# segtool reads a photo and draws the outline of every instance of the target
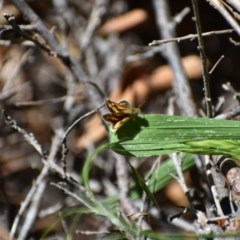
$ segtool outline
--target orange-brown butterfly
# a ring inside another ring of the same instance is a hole
[[[112,123],[112,126],[113,130],[117,130],[120,127],[126,122],[130,119],[134,117],[142,111],[138,108],[134,108],[130,103],[125,100],[123,100],[117,103],[112,101],[108,99],[107,101],[106,99],[106,105],[111,113],[104,115],[103,118],[107,121]]]

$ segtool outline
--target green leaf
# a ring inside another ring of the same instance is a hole
[[[127,122],[115,132],[110,131],[110,142],[109,147],[113,150],[123,155],[139,157],[147,157],[157,155],[167,154],[175,152],[183,152],[200,154],[223,155],[229,155],[235,158],[240,158],[240,121],[202,118],[195,118],[179,116],[171,116],[156,114],[152,115],[140,115],[132,119]]]
[[[175,165],[171,159],[169,159],[160,163],[153,171],[148,179],[148,181],[147,185],[151,193],[157,192],[158,191],[165,187],[169,182],[173,180],[173,175],[177,174]],[[187,154],[183,159],[181,167],[183,172],[187,170],[188,170],[195,165],[195,163],[193,155],[189,154]],[[139,197],[139,191],[137,190],[137,186],[134,186],[131,192],[131,199],[138,199]],[[145,174],[148,175],[148,174],[149,173]]]
[[[177,174],[175,165],[171,159],[168,159],[157,166],[157,168],[153,171],[151,176],[149,179],[148,186],[152,193],[158,191],[164,187],[173,179],[172,175],[176,175]],[[193,155],[189,155],[189,154],[184,157],[181,167],[183,172],[195,165],[195,163]]]
[[[88,190],[90,189],[89,184],[89,179],[90,171],[92,166],[92,162],[95,156],[106,149],[107,149],[108,144],[104,144],[95,149],[95,151],[89,155],[84,164],[82,171],[82,178],[83,184]]]
[[[145,181],[138,171],[129,163],[131,170],[135,179],[135,181],[144,191],[147,195],[152,201],[155,205],[155,206],[159,208],[158,204],[154,196],[145,182]]]

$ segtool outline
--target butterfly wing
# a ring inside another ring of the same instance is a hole
[[[131,118],[131,117],[136,115],[140,110],[140,108],[139,111],[135,111],[138,110],[138,109],[132,108],[131,104],[124,100],[117,103],[107,99],[106,104],[108,108],[111,113],[109,114],[104,115],[103,118],[107,121],[112,123],[114,131],[115,130],[116,130]]]
[[[119,102],[119,103],[114,102],[110,100],[107,100],[106,103],[107,106],[110,111],[115,114],[129,114],[129,110],[131,107],[131,106],[128,102],[124,100]]]
[[[112,126],[113,130],[116,130],[131,118],[130,116],[125,114],[120,116],[116,116],[115,114],[107,114],[102,117],[107,121],[112,123]]]

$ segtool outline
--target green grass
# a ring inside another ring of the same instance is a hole
[[[223,155],[228,155],[234,158],[240,159],[240,121],[211,119],[205,118],[194,118],[179,116],[171,116],[155,114],[153,115],[142,115],[130,120],[115,132],[110,131],[110,141],[109,148],[123,155],[139,157],[146,157],[165,154],[169,154],[175,152],[182,152],[198,154]]]
[[[147,236],[153,239],[189,239],[193,239],[197,236],[194,234],[188,235],[162,234],[150,231],[141,231],[136,224],[136,223],[125,217],[120,208],[117,196],[114,196],[114,201],[106,199],[99,200],[94,195],[89,187],[90,172],[92,167],[92,162],[95,156],[108,148],[122,155],[138,157],[147,157],[178,152],[193,153],[191,154],[185,154],[181,166],[183,171],[187,171],[195,164],[193,154],[227,155],[240,160],[240,122],[231,120],[222,120],[203,118],[192,118],[188,117],[159,115],[141,115],[127,122],[115,132],[110,130],[110,142],[101,146],[92,153],[86,160],[82,173],[82,181],[86,189],[87,196],[83,193],[78,195],[81,199],[81,203],[89,209],[89,213],[102,216],[108,219],[120,232],[106,236],[102,239],[118,239],[133,238],[139,236]],[[173,163],[170,159],[165,161],[158,166],[149,174],[142,176],[130,165],[135,184],[131,190],[131,199],[141,198],[136,188],[141,188],[153,203],[157,204],[153,194],[167,185],[173,179],[173,175],[176,175],[176,170]],[[146,178],[148,178],[148,182],[146,184]]]

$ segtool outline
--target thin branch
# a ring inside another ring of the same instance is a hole
[[[209,185],[210,183],[210,188],[214,202],[216,209],[218,215],[223,216],[224,216],[224,213],[220,202],[222,199],[222,193],[226,194],[226,192],[224,188],[225,183],[223,183],[224,181],[222,174],[221,174],[216,170],[216,166],[212,163],[211,157],[206,155],[204,159],[204,161],[206,168],[206,172],[208,179]]]
[[[56,52],[56,54],[62,61],[71,71],[76,79],[79,81],[80,79],[83,81],[87,81],[87,76],[76,59],[72,58],[64,48],[63,48],[55,37],[38,16],[29,6],[24,0],[12,0],[13,4],[19,9],[26,19],[28,19],[30,23],[35,23],[36,29],[50,46],[51,46],[53,52]]]
[[[178,43],[185,40],[189,40],[191,41],[197,38],[198,38],[198,34],[189,34],[182,37],[179,37],[167,39],[159,40],[155,40],[150,43],[149,42],[149,46],[156,46],[170,42],[178,42]],[[232,29],[227,29],[225,30],[213,31],[202,33],[202,37],[209,37],[217,35],[223,35],[232,33],[235,31]]]
[[[188,13],[190,13],[190,9],[189,7],[185,7],[182,11],[175,16],[173,17],[173,21],[175,24],[176,25],[180,23],[181,23]]]
[[[172,68],[174,76],[174,80],[173,85],[175,93],[177,97],[177,104],[182,113],[186,115],[191,116],[196,115],[196,110],[192,98],[191,92],[187,78],[183,68],[179,51],[176,43],[172,42],[165,45],[165,51],[162,52]],[[156,15],[157,24],[160,32],[162,36],[162,38],[167,39],[175,37],[175,32],[174,25],[171,21],[168,4],[168,0],[153,0],[154,7]]]
[[[92,110],[88,112],[84,115],[80,117],[69,127],[68,128],[62,138],[62,142],[65,142],[66,140],[67,135],[68,135],[73,128],[80,122],[87,117],[92,115],[97,112],[105,105],[105,100],[100,106],[95,109]]]
[[[211,5],[218,11],[220,12],[225,19],[233,28],[237,33],[240,37],[240,27],[236,20],[234,18],[225,8],[223,5],[222,0],[207,0],[210,4]]]
[[[94,33],[101,22],[101,18],[104,13],[105,13],[106,9],[105,4],[106,6],[106,0],[96,0],[89,18],[87,27],[81,39],[81,43],[80,44],[81,48],[83,51],[86,50],[86,49],[90,43],[91,40]]]
[[[175,153],[171,154],[171,160],[172,160],[177,173],[177,176],[179,176],[174,178],[177,180],[186,196],[188,199],[190,206],[191,213],[195,215],[196,211],[195,206],[193,204],[194,201],[193,200],[191,196],[190,197],[190,192],[185,182],[185,181],[183,173],[181,166],[180,155],[176,154],[178,153]]]
[[[30,230],[33,225],[35,220],[38,213],[39,207],[40,206],[42,197],[47,185],[47,178],[46,180],[47,173],[42,180],[42,181],[37,182],[39,183],[35,189],[36,190],[33,195],[31,199],[31,202],[29,207],[25,218],[24,221],[20,222],[22,223],[22,225],[21,229],[18,235],[18,239],[26,239],[27,236]],[[36,184],[35,182],[34,184]]]
[[[26,198],[24,202],[22,203],[17,215],[14,220],[11,230],[11,236],[14,237],[17,231],[18,225],[19,227],[20,222],[24,222],[23,225],[24,226],[21,230],[19,234],[19,239],[25,239],[31,227],[34,222],[33,219],[35,219],[37,212],[38,207],[43,193],[46,186],[45,177],[47,176],[48,172],[48,168],[43,168],[43,169],[37,180],[33,185]],[[38,142],[32,133],[29,133],[25,130],[17,125],[16,121],[9,116],[5,111],[3,111],[4,117],[5,115],[5,120],[6,124],[10,126],[10,127],[18,132],[23,135],[24,139],[32,146],[33,146],[43,159],[47,158],[43,150],[41,145]],[[29,210],[24,220],[23,219],[23,214],[27,208],[28,206]]]
[[[25,239],[30,230],[31,227],[36,217],[39,204],[45,190],[47,181],[46,179],[49,174],[50,169],[58,174],[69,183],[76,186],[77,181],[71,176],[65,174],[62,169],[61,169],[54,163],[57,152],[58,152],[61,141],[61,136],[63,135],[62,130],[60,133],[56,133],[51,146],[51,150],[49,156],[46,156],[41,146],[36,139],[32,133],[29,133],[25,130],[17,125],[16,121],[9,116],[4,110],[3,113],[5,117],[5,123],[18,132],[23,135],[24,139],[31,145],[32,145],[42,158],[42,162],[44,163],[44,167],[32,186],[28,194],[23,203],[22,203],[17,215],[14,220],[11,230],[11,236],[14,237],[19,227],[20,223],[24,226],[20,230],[18,235],[18,239]],[[28,209],[24,218],[24,212]]]
[[[240,4],[239,0],[225,0],[231,5],[240,13]]]
[[[114,154],[115,159],[116,161],[116,165],[115,167],[116,171],[117,183],[119,191],[118,193],[120,201],[120,203],[125,214],[126,215],[131,217],[136,214],[136,216],[138,212],[140,216],[140,219],[144,214],[143,212],[139,212],[137,208],[136,208],[131,200],[128,195],[129,193],[129,181],[130,183],[128,168],[127,164],[126,159],[123,159],[123,157],[117,154]],[[148,226],[147,222],[142,219],[141,223],[142,223],[141,229],[149,229],[149,224]]]
[[[236,108],[238,109],[234,109],[228,112],[227,112],[220,114],[214,118],[218,119],[234,119],[232,118],[236,117],[240,115],[240,108]]]
[[[57,53],[53,51],[45,44],[40,43],[37,39],[32,37],[25,31],[24,31],[17,25],[16,20],[14,16],[7,13],[4,13],[4,17],[12,27],[12,29],[24,39],[28,40],[32,42],[36,45],[41,49],[46,52],[51,56],[57,56]]]
[[[92,210],[94,213],[95,209],[93,205],[92,207],[92,203],[91,201],[87,196],[87,192],[85,191],[84,190],[85,196],[82,194],[80,195],[68,189],[67,188],[66,184],[65,182],[53,183],[53,182],[50,184],[61,190],[66,194],[70,196],[75,199],[86,207],[90,210]]]
[[[236,46],[240,46],[240,42],[238,40],[238,42],[233,39],[234,38],[229,38],[229,41],[235,45]]]
[[[62,96],[62,97],[47,99],[40,100],[34,101],[23,101],[10,104],[6,105],[9,107],[9,106],[11,107],[20,108],[41,106],[48,104],[55,104],[63,102],[69,97],[79,97],[78,93],[74,93],[76,94]],[[1,99],[1,94],[0,96],[0,101]]]
[[[19,9],[22,12],[26,19],[35,24],[36,29],[47,42],[51,46],[52,50],[43,44],[40,43],[24,32],[16,25],[15,28],[17,30],[27,39],[33,41],[37,45],[43,50],[60,58],[65,65],[70,69],[74,76],[78,81],[81,79],[81,81],[87,82],[93,85],[99,93],[100,95],[104,95],[100,88],[97,85],[97,84],[87,80],[89,80],[86,74],[81,67],[79,63],[76,59],[71,57],[65,49],[61,45],[55,37],[44,24],[34,11],[30,8],[28,4],[23,0],[11,0]],[[84,40],[81,47],[86,48],[89,43],[90,39],[94,32],[94,31],[100,22],[100,17],[104,11],[104,6],[107,2],[104,0],[98,0],[93,10],[92,15],[92,19],[95,20],[90,22],[85,33],[88,36],[84,36]]]
[[[234,9],[227,3],[223,1],[222,2],[225,7],[232,15],[234,19],[236,19],[240,20],[240,16],[239,13],[236,12],[235,9]]]
[[[97,112],[105,105],[105,100],[100,106],[93,110],[88,112],[79,118],[69,127],[68,128],[64,134],[61,140],[62,145],[61,147],[62,155],[61,162],[64,173],[64,178],[66,178],[67,174],[67,155],[68,151],[66,139],[71,130],[81,121],[87,117],[88,117]]]
[[[26,31],[35,31],[36,29],[36,27],[34,23],[32,24],[20,24],[18,25],[21,30]],[[12,28],[11,26],[7,25],[0,25],[0,35],[5,31],[11,30]]]
[[[224,57],[224,55],[222,55],[214,65],[209,72],[209,75],[211,75],[216,68],[222,60]]]
[[[18,132],[23,135],[24,139],[32,146],[33,146],[36,151],[41,155],[39,156],[45,157],[45,154],[42,148],[42,147],[32,133],[28,133],[22,128],[17,125],[16,121],[9,116],[6,112],[6,111],[2,110],[4,111],[2,111],[5,118],[5,123],[13,129],[17,131]]]
[[[200,54],[200,55],[202,62],[203,81],[204,85],[204,92],[206,105],[207,115],[208,117],[212,118],[213,116],[212,102],[210,90],[210,79],[208,71],[206,54],[205,53],[204,45],[202,35],[202,31],[201,27],[199,11],[198,6],[198,1],[196,0],[192,0],[192,5],[194,13],[195,19],[196,27],[198,38],[198,42],[199,46],[198,47]]]

